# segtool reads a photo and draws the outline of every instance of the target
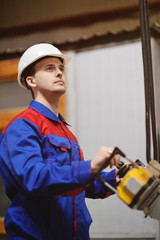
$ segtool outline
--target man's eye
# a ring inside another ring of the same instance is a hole
[[[60,67],[62,68],[59,68],[61,72],[64,72],[64,67]]]
[[[48,71],[52,71],[53,69],[53,67],[48,67],[47,69]]]

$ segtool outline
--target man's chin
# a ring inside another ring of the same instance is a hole
[[[66,91],[66,89],[61,89],[63,88],[59,89],[61,88],[57,89],[54,91],[55,93],[63,95]]]

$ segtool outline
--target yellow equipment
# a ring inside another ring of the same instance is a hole
[[[135,209],[142,210],[143,210],[146,216],[148,215],[158,220],[160,220],[160,164],[156,161],[154,160],[153,159],[145,169],[143,166],[137,166],[130,169],[126,174],[120,183],[117,188],[117,194],[120,199],[126,204],[130,207]]]
[[[132,161],[126,157],[124,153],[116,147],[113,152],[104,165],[96,174],[95,177],[97,179],[117,194],[118,197],[127,205],[131,208],[144,211],[145,216],[149,216],[155,219],[160,220],[160,164],[155,160],[150,161],[150,162],[146,168],[140,161]],[[101,170],[108,166],[110,161],[115,154],[119,154],[130,162],[131,162],[132,166],[123,164],[123,162],[119,168],[118,174],[121,180],[116,190],[101,178],[100,175]]]

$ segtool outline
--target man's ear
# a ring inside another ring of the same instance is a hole
[[[26,79],[26,81],[29,87],[33,88],[37,86],[36,85],[35,80],[33,76],[28,76]]]

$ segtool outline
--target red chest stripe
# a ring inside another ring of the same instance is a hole
[[[23,112],[16,116],[6,127],[3,131],[3,133],[4,135],[8,127],[12,124],[14,120],[18,119],[23,118],[31,122],[37,126],[42,136],[48,135],[49,134],[53,134],[57,136],[66,137],[66,133],[68,137],[76,142],[77,142],[77,140],[76,138],[67,127],[64,123],[65,122],[58,123],[60,122],[53,121],[53,122],[42,115],[31,108],[28,108]]]

